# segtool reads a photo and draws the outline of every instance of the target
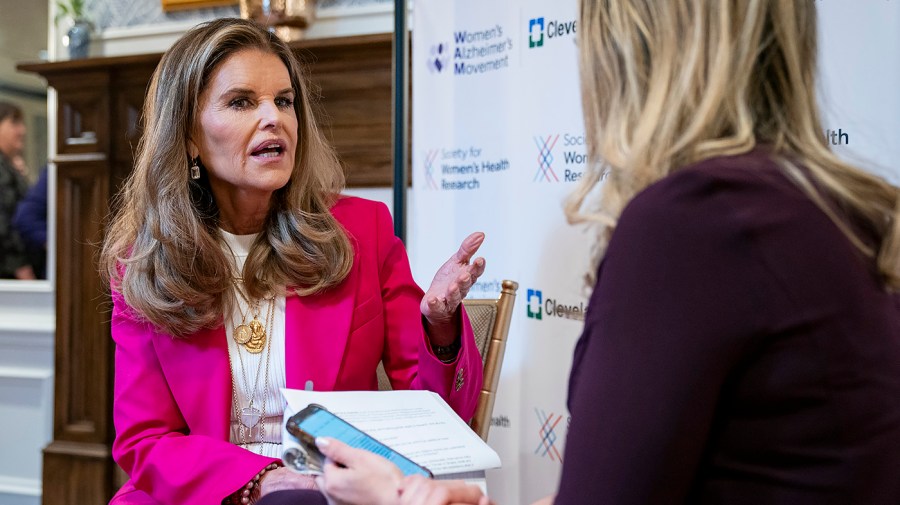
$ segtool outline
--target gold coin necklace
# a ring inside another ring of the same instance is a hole
[[[262,391],[259,391],[259,384],[260,374],[263,370],[263,363],[261,358],[257,366],[256,375],[252,388],[248,380],[247,372],[239,345],[237,354],[244,386],[244,390],[249,402],[246,408],[239,404],[236,385],[237,377],[233,378],[232,385],[232,402],[234,415],[239,421],[238,427],[239,431],[238,435],[239,443],[245,444],[264,441],[265,435],[265,427],[261,423],[266,412],[266,399],[269,387],[269,369],[271,349],[271,344],[267,350],[264,368],[265,372]],[[265,324],[271,334],[274,321],[275,298],[270,296]],[[267,339],[263,337],[260,351],[266,347]],[[260,397],[261,408],[256,408],[257,393]],[[254,351],[245,346],[249,353]]]
[[[247,317],[238,303],[238,309],[241,315],[241,323],[236,326],[233,330],[233,338],[238,344],[245,345],[249,342],[252,336],[252,331],[250,327],[246,322]],[[257,302],[253,308],[254,312],[255,312],[254,319],[258,318],[259,310],[259,303]],[[251,308],[248,306],[248,313]]]
[[[242,311],[239,302],[238,307],[241,317],[241,323],[234,328],[233,335],[234,340],[239,344],[244,346],[248,352],[255,354],[259,354],[265,347],[267,337],[265,325],[259,320],[260,312],[260,300],[255,300],[251,303],[239,286],[237,280],[234,281],[236,291],[240,297],[247,305],[248,309],[247,314]],[[247,315],[251,313],[253,317],[249,323],[246,322]],[[264,298],[271,301],[274,300],[274,295]]]

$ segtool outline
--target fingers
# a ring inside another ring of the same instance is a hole
[[[476,486],[467,484],[461,481],[434,481],[418,475],[405,477],[401,485],[401,504],[432,505],[464,504],[481,505],[482,494],[481,489]]]
[[[430,490],[430,481],[419,475],[405,477],[400,486],[400,501],[401,505],[405,505],[424,504]]]
[[[452,502],[457,503],[474,504],[478,504],[484,496],[481,490],[478,486],[467,484],[461,481],[441,481],[448,493],[448,499]]]
[[[268,471],[265,473],[259,483],[261,496],[276,491],[294,489],[316,489],[316,480],[310,475],[299,474],[286,468],[282,467],[277,469]]]
[[[471,264],[466,266],[465,270],[461,273],[457,279],[457,285],[458,299],[454,299],[455,304],[451,307],[451,311],[456,309],[456,307],[467,295],[472,286],[476,283],[479,277],[484,273],[486,264],[484,258],[477,258]]]
[[[427,313],[423,311],[423,315],[431,321],[438,322],[449,320],[458,306],[464,296],[462,292],[458,280],[448,285],[445,293],[441,296],[427,295]]]
[[[482,244],[486,235],[481,232],[474,232],[464,239],[458,251],[453,255],[452,259],[461,263],[468,263],[472,256],[475,254]]]
[[[461,284],[458,278],[455,282],[450,283],[443,301],[445,306],[444,309],[447,315],[451,314],[462,300]],[[468,280],[468,274],[464,277]]]
[[[474,260],[469,268],[469,273],[472,277],[472,284],[474,284],[480,276],[484,273],[486,266],[486,259],[479,257]]]
[[[315,441],[316,445],[326,458],[335,462],[346,465],[353,456],[353,449],[342,442],[338,440],[327,437],[317,437]]]
[[[423,313],[430,321],[441,321],[449,319],[453,316],[459,305],[479,278],[484,272],[486,264],[484,258],[478,258],[470,265],[466,265],[454,280],[447,284],[445,293],[439,296],[430,293],[426,294],[425,305]]]
[[[474,232],[464,239],[459,249],[437,272],[420,306],[421,311],[431,324],[444,324],[453,318],[460,304],[479,277],[484,273],[486,264],[484,258],[479,257],[470,262],[473,256],[481,246],[485,238],[485,234],[481,232]]]
[[[387,460],[370,452],[353,448],[329,438],[326,443],[316,443],[335,457],[341,458],[347,466],[342,466],[329,457],[323,468],[323,474],[314,481],[328,498],[330,503],[339,503],[396,504],[398,494],[398,487],[402,474],[398,468]]]
[[[372,473],[378,472],[385,475],[399,474],[399,470],[393,463],[381,456],[369,451],[352,447],[338,440],[327,437],[316,437],[316,445],[326,457],[323,471],[326,475],[353,470],[360,470]]]

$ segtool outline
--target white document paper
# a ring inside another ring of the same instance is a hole
[[[282,393],[287,403],[283,425],[283,441],[285,449],[297,445],[292,436],[287,433],[284,426],[288,418],[313,402],[320,405],[417,463],[429,469],[437,476],[467,472],[474,472],[501,467],[499,455],[470,429],[439,395],[429,391],[369,391],[325,392],[298,390],[282,388]]]

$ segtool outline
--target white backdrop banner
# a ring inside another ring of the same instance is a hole
[[[566,224],[561,204],[580,178],[586,161],[577,68],[577,0],[418,0],[414,3],[412,137],[413,188],[410,197],[409,250],[415,277],[426,287],[435,271],[468,233],[478,230],[488,235],[480,253],[487,259],[488,269],[470,297],[496,297],[503,279],[517,280],[519,288],[489,441],[504,461],[502,469],[488,473],[489,492],[498,504],[529,503],[556,490],[569,418],[566,406],[567,381],[574,345],[580,334],[587,293],[583,281],[591,238]],[[900,159],[900,59],[900,2],[885,0],[854,2],[820,0],[823,87],[827,135],[837,151],[898,182],[900,174],[896,160]]]
[[[586,239],[565,223],[560,204],[581,176],[584,165],[584,143],[578,86],[575,37],[577,5],[573,0],[558,2],[499,0],[420,0],[414,5],[413,60],[413,193],[410,220],[410,253],[417,278],[426,284],[437,267],[469,232],[479,230],[488,235],[482,250],[489,268],[470,297],[496,297],[503,279],[515,280],[520,284],[489,442],[503,458],[503,468],[489,474],[489,490],[498,503],[525,503],[552,492],[558,479],[568,419],[565,397],[572,350],[582,327],[581,316],[586,301],[582,275],[587,263]]]

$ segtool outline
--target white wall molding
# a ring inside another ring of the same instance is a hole
[[[52,369],[45,368],[29,367],[5,366],[0,366],[0,381],[5,380],[47,381],[53,377],[53,373]]]
[[[54,377],[55,297],[52,281],[0,281],[0,413],[0,445],[3,449],[3,456],[0,460],[0,503],[7,505],[39,505],[42,497],[41,470],[41,449],[51,440]]]
[[[20,495],[30,497],[40,497],[42,493],[41,484],[41,480],[33,479],[12,478],[0,475],[0,496],[5,494],[10,495]]]
[[[37,334],[38,338],[42,334],[52,334],[55,330],[55,323],[51,314],[36,316],[23,316],[12,311],[0,310],[0,342],[6,342],[20,334]],[[47,344],[39,339],[26,343],[31,346],[38,345],[42,347]],[[52,338],[49,343],[52,345]]]
[[[40,334],[51,335],[55,332],[55,298],[52,284],[48,281],[0,281],[0,342],[4,342],[8,339],[17,335],[26,334],[31,338],[36,338],[40,341]],[[39,344],[44,345],[45,341]]]
[[[52,297],[53,291],[52,284],[48,281],[33,281],[11,280],[0,280],[0,296],[4,293],[9,293],[17,295],[30,296],[40,296],[44,295]]]
[[[164,52],[183,34],[199,22],[195,20],[184,22],[163,23],[152,25],[136,26],[116,28],[109,28],[95,34],[92,40],[92,55],[103,56],[120,56],[127,55]]]
[[[0,421],[0,444],[4,449],[4,458],[0,462],[0,503],[11,505],[38,505],[41,501],[42,492],[41,471],[41,449],[51,440],[52,426],[53,376],[52,364],[43,368],[18,366],[0,366],[0,383],[3,393],[0,408],[5,415]]]
[[[164,52],[183,34],[201,21],[192,20],[186,21],[125,27],[109,28],[93,35],[90,55],[95,56],[118,56]],[[339,7],[320,10],[306,34],[308,39],[393,32],[393,6],[381,4],[355,7]]]
[[[305,34],[308,39],[392,32],[394,28],[393,4],[374,4],[355,7],[338,7],[318,10],[314,21]]]

